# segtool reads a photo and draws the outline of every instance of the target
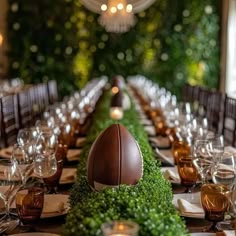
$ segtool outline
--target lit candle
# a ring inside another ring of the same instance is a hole
[[[139,227],[138,224],[135,223],[130,221],[112,221],[114,222],[110,222],[102,224],[101,228],[104,236],[137,236],[138,234]]]
[[[119,120],[123,118],[123,109],[120,107],[111,107],[110,110],[110,117],[115,120]]]

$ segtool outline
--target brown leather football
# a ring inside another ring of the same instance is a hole
[[[115,187],[121,185],[119,184],[133,185],[137,184],[143,173],[143,164],[142,155],[139,146],[134,138],[124,126],[120,124],[113,124],[102,132],[97,138],[94,142],[90,150],[87,163],[87,176],[89,185],[94,189],[98,191],[106,187]]]

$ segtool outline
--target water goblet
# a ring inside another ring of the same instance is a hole
[[[224,152],[222,157],[220,161],[213,166],[211,171],[212,179],[213,183],[217,184],[221,184],[225,186],[229,189],[231,193],[227,195],[229,203],[229,206],[225,215],[225,217],[224,221],[217,223],[217,228],[220,229],[232,229],[232,219],[234,219],[236,215],[235,216],[234,196],[233,194],[234,192],[236,176],[236,160],[234,154],[233,154],[229,152]]]
[[[59,185],[60,177],[61,177],[64,164],[64,160],[66,159],[66,153],[64,148],[62,144],[61,146],[59,143],[59,146],[57,150],[55,155],[56,159],[56,172],[52,175],[48,177],[43,178],[44,182],[45,183],[48,190],[48,193],[57,193],[58,185]]]
[[[224,139],[223,135],[219,134],[214,134],[210,135],[210,133],[207,137],[208,140],[210,140],[210,151],[212,154],[214,162],[216,162],[216,163],[220,161],[222,157],[224,150]]]
[[[177,163],[178,171],[181,181],[181,185],[182,185],[186,188],[185,193],[190,193],[192,188],[196,184],[198,177],[198,173],[196,168],[193,163],[193,158],[190,156],[180,156]]]
[[[185,140],[177,140],[173,142],[172,147],[172,153],[174,157],[175,164],[179,163],[178,162],[179,157],[183,156],[187,156],[190,155],[191,151],[189,143]]]
[[[196,139],[193,146],[193,162],[198,171],[199,174],[201,178],[202,184],[206,183],[210,172],[213,161],[212,159],[212,155],[210,151],[210,141],[206,139]]]
[[[11,159],[18,164],[19,169],[22,177],[22,181],[24,185],[25,184],[30,175],[33,173],[33,159],[28,155],[26,153],[23,147],[18,144],[14,144],[13,147]]]
[[[44,203],[44,187],[42,183],[38,181],[33,181],[35,182],[28,183],[24,185],[17,191],[16,196],[16,209],[18,216],[20,220],[20,226],[19,224],[20,231],[26,231],[33,230],[34,226],[34,225],[40,218],[42,211]]]
[[[205,219],[211,222],[212,222],[211,228],[208,230],[217,231],[216,224],[224,219],[224,216],[229,206],[229,200],[228,196],[230,193],[230,191],[228,187],[224,185],[220,184],[204,184],[201,189],[201,203],[205,213]]]
[[[18,189],[19,189],[22,183],[22,179],[20,171],[17,162],[13,161],[9,159],[0,159],[0,197],[4,203],[5,213],[4,222],[8,222],[12,221],[10,214],[10,206]]]

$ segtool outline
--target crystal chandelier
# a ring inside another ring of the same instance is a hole
[[[129,31],[131,27],[135,25],[136,19],[134,14],[142,11],[149,7],[155,0],[81,0],[81,2],[85,7],[94,12],[100,14],[99,20],[98,20],[101,25],[104,26],[107,32],[122,33]]]

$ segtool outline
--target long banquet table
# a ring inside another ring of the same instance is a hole
[[[71,193],[71,207],[72,211],[70,211],[68,216],[64,215],[58,215],[60,216],[40,220],[34,227],[34,231],[52,233],[62,235],[80,235],[78,229],[79,227],[75,224],[77,218],[80,219],[76,212],[77,210],[76,201],[78,197],[83,196],[77,192],[79,184],[78,182],[82,179],[84,180],[84,176],[79,176],[86,174],[85,165],[88,152],[94,140],[105,127],[107,127],[115,121],[109,118],[109,107],[110,91],[106,91],[105,96],[102,96],[102,102],[98,103],[100,107],[99,113],[96,108],[94,114],[89,118],[92,123],[91,126],[87,127],[87,133],[85,137],[79,137],[78,140],[87,140],[78,148],[83,151],[78,156],[78,160],[72,162],[67,165],[67,168],[77,168],[78,174],[75,186],[70,185],[73,183],[60,185],[59,192],[65,194]],[[160,163],[164,160],[159,158],[161,157],[155,151],[155,145],[152,141],[155,136],[155,131],[151,122],[139,106],[139,108],[136,114],[141,125],[146,133],[139,141],[143,141],[148,138],[150,147],[154,147],[153,152],[152,152],[156,159],[160,159]],[[176,221],[180,226],[180,233],[182,228],[182,235],[186,235],[189,232],[200,232],[205,228],[209,227],[209,223],[203,219],[184,218],[184,221],[180,220],[177,215]],[[178,184],[173,183],[171,184],[162,177],[162,178],[166,185],[172,189],[174,194],[179,193],[183,193],[184,189]],[[138,135],[132,125],[133,120],[124,120],[120,120],[134,132],[135,139]],[[128,91],[134,101],[138,102],[131,90]],[[9,233],[11,234],[20,232],[17,228]],[[96,130],[95,127],[99,126],[100,124],[101,128]],[[183,228],[184,222],[187,230],[187,231]],[[225,235],[220,232],[216,235]],[[161,167],[165,167],[166,165],[162,163]],[[195,188],[196,193],[200,188]],[[165,232],[169,235],[173,235],[171,233]],[[158,235],[158,233],[154,233],[151,235]],[[142,143],[139,143],[142,150]],[[174,214],[178,215],[177,210]],[[131,118],[137,119],[130,115]],[[103,122],[102,126],[99,122]],[[164,231],[162,235],[166,235]],[[79,226],[82,223],[78,222]],[[146,156],[146,153],[142,154]],[[142,235],[146,235],[143,232]],[[102,121],[105,116],[106,118]]]

